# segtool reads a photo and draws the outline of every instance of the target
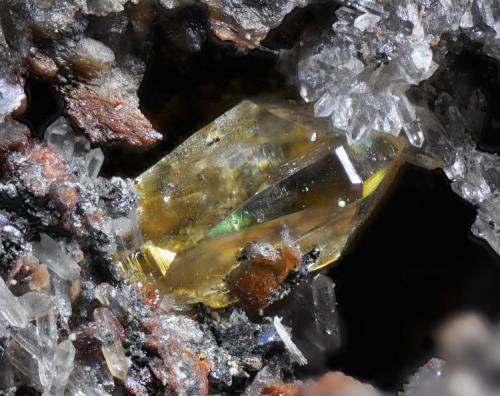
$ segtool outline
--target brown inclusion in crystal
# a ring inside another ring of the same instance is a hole
[[[243,247],[252,242],[260,242],[279,247],[283,227],[289,228],[294,244],[302,253],[317,248],[320,252],[319,259],[309,267],[310,271],[319,269],[337,260],[354,232],[365,219],[390,184],[400,166],[404,143],[402,139],[375,132],[361,142],[349,145],[343,135],[334,134],[326,123],[309,115],[307,111],[291,102],[280,105],[243,101],[196,133],[137,179],[137,189],[140,194],[140,205],[137,212],[141,231],[147,243],[136,253],[121,261],[121,269],[144,286],[172,296],[177,303],[204,303],[213,307],[222,307],[238,299],[225,282],[227,276],[240,265],[237,259]]]

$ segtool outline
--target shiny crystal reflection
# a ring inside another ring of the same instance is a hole
[[[337,260],[353,233],[366,217],[393,178],[400,165],[403,140],[381,133],[373,133],[365,140],[349,146],[343,136],[335,135],[323,121],[310,117],[304,109],[293,103],[282,105],[256,103],[246,100],[207,125],[137,179],[137,186],[141,199],[137,214],[146,245],[139,251],[121,262],[121,268],[144,286],[172,295],[177,303],[201,302],[214,307],[221,307],[236,300],[225,285],[225,278],[238,264],[236,257],[246,242],[263,241],[279,247],[281,230],[285,226],[289,229],[295,244],[305,253],[315,248],[320,250],[320,257],[308,270],[316,270]]]

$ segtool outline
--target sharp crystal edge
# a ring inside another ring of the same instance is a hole
[[[334,135],[323,122],[313,117],[302,107],[293,102],[271,103],[246,100],[207,125],[137,179],[136,186],[140,199],[137,215],[146,244],[138,251],[121,260],[120,268],[143,287],[174,296],[176,302],[185,304],[201,302],[213,307],[222,307],[235,301],[240,287],[255,288],[252,277],[261,282],[271,282],[276,289],[288,273],[278,263],[263,279],[262,268],[270,263],[259,265],[236,277],[238,285],[231,285],[231,276],[241,264],[237,259],[245,245],[256,242],[278,247],[282,244],[283,228],[287,228],[289,243],[304,254],[316,248],[320,253],[318,259],[306,269],[314,271],[337,260],[356,229],[366,218],[394,177],[402,161],[403,139],[375,132],[363,141],[349,145],[344,136]],[[278,262],[285,255],[283,247],[271,258],[259,260]]]

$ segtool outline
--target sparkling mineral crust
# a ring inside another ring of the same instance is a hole
[[[175,302],[185,304],[200,302],[213,307],[221,307],[238,300],[255,308],[266,306],[288,275],[301,270],[317,270],[337,260],[354,232],[365,219],[392,181],[402,161],[403,139],[374,131],[367,140],[349,145],[343,135],[334,135],[321,120],[311,117],[305,109],[291,102],[281,105],[254,102],[246,100],[207,125],[137,179],[140,202],[137,212],[140,228],[146,242],[138,251],[121,260],[120,268],[146,289],[158,290],[174,297]],[[319,252],[314,260],[301,260],[311,251]]]

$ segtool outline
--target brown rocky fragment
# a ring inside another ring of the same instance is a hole
[[[237,31],[235,29],[231,24],[216,15],[210,15],[209,20],[209,25],[212,32],[216,37],[222,41],[230,41],[242,48],[250,49],[254,49],[256,46],[256,42],[247,39]]]
[[[265,307],[271,302],[271,298],[274,293],[278,291],[280,284],[276,272],[270,267],[264,267],[257,264],[249,263],[245,262],[230,273],[226,282],[230,291],[237,296],[240,303],[252,309],[259,309]]]
[[[31,255],[25,255],[19,257],[15,262],[8,275],[6,282],[14,293],[17,295],[22,295],[31,291],[44,292],[50,292],[50,275],[46,266],[40,263],[36,257]]]
[[[54,78],[58,75],[59,69],[57,65],[53,59],[40,53],[35,53],[29,57],[29,63],[33,72],[40,77],[49,79]]]
[[[281,249],[277,249],[268,243],[258,242],[250,242],[243,248],[239,259],[242,263],[227,276],[226,283],[229,290],[238,297],[240,303],[252,309],[260,309],[270,304],[285,280],[292,271],[298,271],[301,259],[301,255],[297,247],[291,244],[287,236],[282,237]]]
[[[27,148],[29,141],[30,132],[27,126],[21,123],[16,121],[10,117],[6,117],[5,121],[0,125],[0,159],[10,150],[18,150],[23,151]]]
[[[18,178],[29,192],[34,196],[40,198],[47,198],[64,213],[68,212],[74,209],[77,203],[78,197],[75,185],[76,177],[71,171],[63,157],[55,150],[43,142],[32,140],[29,145],[24,144],[18,152],[11,153],[5,158],[4,167],[7,175]]]
[[[292,12],[294,8],[306,5],[310,1],[284,0],[263,1],[245,2],[237,2],[230,0],[199,0],[208,7],[210,27],[215,36],[222,40],[231,42],[244,49],[252,49],[259,46],[271,30],[279,26],[286,15]]]
[[[157,352],[159,357],[150,361],[149,366],[155,377],[173,394],[181,395],[184,394],[190,394],[202,396],[207,395],[209,391],[208,374],[210,367],[206,361],[201,360],[189,349],[181,344],[178,340],[171,338],[166,342],[160,343]]]
[[[156,310],[158,309],[155,305],[151,305],[152,313],[150,317],[142,319],[141,324],[147,336],[143,345],[148,351],[156,357],[148,362],[149,368],[158,383],[165,389],[163,394],[182,395],[195,395],[199,396],[208,395],[209,389],[208,375],[210,368],[210,363],[192,350],[192,345],[181,341],[178,336],[165,329],[162,324]],[[131,383],[136,383],[132,378]]]
[[[157,142],[161,139],[162,135],[155,131],[150,123],[136,106],[117,94],[100,92],[94,87],[81,84],[77,86],[63,89],[63,94],[66,105],[66,112],[70,122],[84,132],[93,143],[114,142],[123,142],[135,146],[146,146]]]
[[[10,140],[10,149],[1,163],[4,171],[4,175],[17,181],[20,190],[25,194],[30,194],[44,205],[56,210],[60,215],[59,220],[63,230],[79,235],[83,235],[92,229],[98,229],[103,221],[102,209],[94,205],[83,204],[77,207],[82,201],[80,186],[77,177],[60,153],[42,141],[26,138],[26,142],[24,139]]]

